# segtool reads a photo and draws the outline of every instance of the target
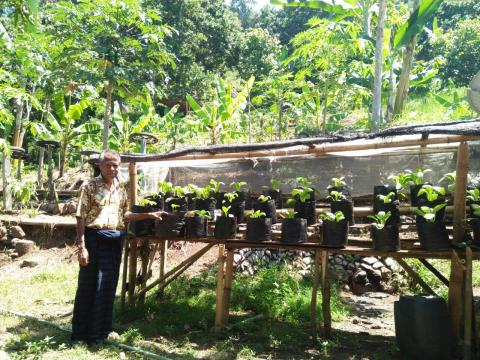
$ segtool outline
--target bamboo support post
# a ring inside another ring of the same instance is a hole
[[[10,183],[9,179],[10,175],[10,157],[4,154],[3,156],[2,154],[2,180],[3,190],[3,209],[6,210],[11,210],[12,208],[12,196],[9,185]]]
[[[148,278],[148,261],[150,257],[150,249],[149,240],[147,239],[145,240],[144,240],[143,244],[140,250],[141,258],[141,289],[144,289],[146,286]],[[145,293],[144,293],[140,296],[139,297],[139,301],[144,304],[145,298]]]
[[[150,278],[155,257],[156,254],[159,249],[159,243],[156,243],[154,246],[153,251],[150,251],[149,259],[148,260],[147,275],[147,279]]]
[[[166,269],[167,261],[168,241],[169,240],[162,240],[160,246],[160,263],[159,276],[160,278],[164,277]],[[159,296],[163,296],[163,288],[165,288],[161,286],[162,284],[159,285],[159,290],[158,294]]]
[[[221,328],[222,324],[223,306],[223,298],[224,278],[225,248],[225,244],[220,244],[218,251],[218,258],[217,262],[218,266],[216,280],[217,287],[216,290],[216,309],[215,324],[214,331],[219,332]]]
[[[209,243],[204,247],[175,267],[168,272],[161,278],[159,278],[151,283],[147,286],[138,292],[137,297],[142,295],[150,290],[154,287],[163,282],[169,277],[177,272],[177,271],[199,259],[202,256],[216,244],[214,243]]]
[[[122,273],[122,277],[121,298],[121,310],[123,311],[125,308],[126,294],[128,289],[127,288],[127,281],[128,267],[129,247],[129,243],[128,239],[124,239],[124,249]]]
[[[130,241],[129,268],[128,293],[128,304],[133,305],[135,301],[134,296],[136,284],[137,268],[137,240],[138,239],[134,238]]]
[[[468,245],[465,251],[466,255],[465,260],[465,282],[464,305],[464,339],[463,356],[463,360],[468,360],[472,359],[472,327],[473,319],[472,315],[473,309],[473,300],[472,277],[472,250]]]
[[[222,301],[223,309],[222,322],[222,326],[226,326],[228,322],[231,293],[231,288],[233,280],[233,271],[234,253],[234,249],[228,249],[226,256],[226,264],[224,282],[223,297]]]
[[[310,308],[310,318],[311,324],[312,340],[314,344],[316,344],[318,335],[317,334],[317,308],[318,286],[320,278],[321,254],[320,250],[315,250],[315,257],[313,279],[312,290],[312,294]]]
[[[322,311],[323,315],[324,335],[325,338],[331,338],[331,321],[330,298],[330,286],[328,276],[328,251],[322,250],[321,253],[322,283],[321,282],[322,290]]]
[[[436,294],[432,288],[416,273],[414,269],[410,266],[402,259],[399,258],[394,260],[398,261],[397,262],[407,273],[414,281],[416,283],[421,286],[422,289],[429,294],[432,295],[436,296]]]
[[[39,162],[38,166],[37,183],[38,189],[43,189],[43,175],[44,159],[45,149],[44,147],[40,147],[39,152]]]
[[[129,184],[130,196],[130,206],[136,205],[137,199],[137,171],[136,164],[134,163],[130,163],[129,166],[129,176],[130,180]]]
[[[456,182],[454,197],[453,234],[453,244],[456,244],[464,240],[465,232],[463,224],[466,212],[466,204],[465,200],[469,162],[469,147],[467,143],[463,142],[458,147],[457,155]],[[454,344],[458,346],[461,332],[461,321],[463,308],[462,299],[462,292],[464,284],[464,277],[463,266],[456,250],[452,250],[451,263],[450,282],[448,298],[450,315]]]
[[[416,259],[421,263],[431,272],[445,285],[448,287],[449,286],[449,282],[448,279],[447,279],[429,262],[425,259]]]

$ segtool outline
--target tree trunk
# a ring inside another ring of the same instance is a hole
[[[371,128],[373,131],[377,131],[382,123],[382,84],[383,62],[383,53],[384,31],[386,12],[386,0],[379,0],[379,15],[377,31],[375,55],[375,74],[373,92],[372,117]]]
[[[316,124],[317,129],[320,130],[321,126],[321,106],[320,108],[321,100],[321,95],[319,90],[317,90],[317,95],[315,101],[314,99],[315,104],[315,108]]]
[[[26,116],[24,117],[24,121],[22,120],[21,128],[20,130],[19,137],[18,141],[19,147],[22,147],[23,142],[26,130],[25,125],[25,121],[27,121],[28,123],[30,116],[32,107],[32,103],[28,101],[26,101]],[[32,90],[32,94],[33,94],[35,90],[35,86],[33,86]]]
[[[20,147],[19,142],[23,119],[23,101],[19,100],[16,100],[15,103],[16,110],[15,123],[14,136],[13,134],[12,145],[15,146]]]
[[[60,154],[59,169],[59,178],[60,178],[64,175],[66,159],[66,155],[68,143],[68,139],[62,139],[61,144]]]
[[[405,51],[403,60],[402,69],[397,88],[393,116],[400,115],[404,111],[406,104],[407,97],[409,88],[409,84],[411,69],[414,58],[415,47],[416,41],[416,36],[413,36],[410,41],[407,45]],[[414,3],[412,12],[416,11],[419,5],[419,0],[415,0]]]
[[[387,108],[385,121],[386,123],[390,122],[393,117],[394,112],[395,96],[396,75],[394,71],[393,64],[392,62],[392,64],[389,71],[389,80],[388,93]]]
[[[324,89],[324,103],[323,114],[322,129],[322,133],[325,134],[326,134],[326,124],[327,118],[328,100],[328,95],[329,91],[328,86],[328,80],[325,80]]]
[[[278,130],[277,136],[277,140],[281,140],[282,136],[282,131],[283,113],[282,109],[283,107],[283,102],[281,99],[278,103],[278,123],[277,132]]]
[[[108,148],[108,141],[109,133],[110,121],[112,105],[113,82],[113,79],[109,79],[107,87],[107,92],[103,122],[103,150],[109,149]]]

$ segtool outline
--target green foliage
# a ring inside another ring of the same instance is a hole
[[[446,207],[446,203],[441,204],[434,206],[436,207],[430,208],[432,207],[423,206],[419,208],[415,208],[415,213],[420,216],[422,217],[429,222],[433,223],[436,219],[436,216],[437,212]]]
[[[272,179],[270,181],[271,189],[274,190],[279,190],[279,188],[280,182],[278,180]]]
[[[343,213],[344,212],[338,211],[334,213],[328,212],[320,214],[321,219],[325,221],[334,222],[339,222],[345,220],[345,217]]]
[[[220,186],[225,185],[223,182],[218,182],[213,179],[210,179],[210,182],[209,182],[212,187],[212,191],[216,193],[218,193],[220,189]]]
[[[337,201],[346,200],[346,196],[342,193],[338,191],[330,191],[329,194],[328,198],[332,200],[333,201]]]
[[[374,219],[375,223],[371,224],[376,227],[376,228],[380,230],[384,228],[386,224],[386,223],[391,216],[391,212],[389,211],[387,212],[381,211],[376,214],[372,215],[369,215],[368,218]]]
[[[231,206],[222,206],[221,210],[222,210],[223,215],[226,217],[230,217],[231,214],[230,213]]]
[[[403,181],[405,181],[414,185],[419,185],[424,184],[424,175],[429,172],[431,172],[431,169],[426,169],[424,170],[420,168],[416,168],[414,171],[407,169],[405,171],[403,175],[404,175]]]
[[[223,201],[224,203],[229,202],[227,203],[232,203],[234,199],[238,198],[238,194],[235,192],[228,192],[224,194],[224,199],[227,199]]]
[[[206,187],[201,187],[197,188],[196,193],[196,197],[202,199],[210,199],[212,196],[212,187],[209,185],[204,186]]]
[[[345,180],[344,182],[345,177],[341,176],[343,177],[337,178],[333,177],[330,182],[331,186],[334,187],[338,187],[347,185],[346,184]]]
[[[265,203],[269,201],[270,199],[271,201],[271,196],[260,195],[257,200],[261,203]]]
[[[158,186],[159,190],[160,188],[159,192],[164,195],[168,193],[173,191],[173,185],[171,182],[161,181],[160,181],[157,186]]]
[[[120,335],[120,341],[129,344],[133,345],[136,342],[143,339],[143,337],[139,329],[134,327],[130,327]]]
[[[298,177],[295,179],[295,183],[300,186],[309,187],[310,187],[312,183],[311,180],[308,179],[304,177]]]
[[[139,201],[139,205],[145,207],[153,207],[157,205],[156,202],[146,198],[144,198]]]
[[[454,192],[455,190],[456,176],[456,172],[454,171],[455,172],[445,173],[439,181],[440,184],[443,181],[449,182],[447,186],[447,188],[450,192]]]
[[[297,198],[302,202],[306,202],[306,201],[311,199],[311,193],[314,190],[308,187],[303,187],[301,188],[296,188],[292,189],[291,193],[292,197]]]
[[[391,203],[394,201],[395,197],[395,193],[394,192],[390,192],[386,195],[382,195],[382,194],[377,195],[377,198],[382,201],[386,204]]]
[[[474,217],[480,218],[480,204],[473,203],[469,205],[471,206],[470,207],[473,213]]]
[[[253,212],[249,215],[249,218],[256,219],[262,218],[266,216],[266,213],[259,210],[257,210]]]
[[[9,186],[11,190],[13,197],[16,201],[20,208],[24,208],[31,203],[31,200],[35,198],[36,200],[36,187],[34,182],[30,181],[11,179],[9,183]]]
[[[206,210],[195,210],[194,212],[196,215],[208,220],[212,219],[210,212]]]
[[[282,212],[281,217],[287,219],[291,219],[295,218],[295,215],[299,212],[296,212],[292,210],[288,210],[286,213],[283,213]]]
[[[246,186],[248,184],[245,182],[233,182],[229,185],[232,186],[233,186],[234,190],[238,192],[242,191],[242,188]]]
[[[475,188],[473,189],[468,189],[467,192],[466,199],[467,199],[473,202],[480,202],[480,190],[479,188]]]
[[[426,197],[428,201],[433,201],[437,200],[440,195],[441,195],[445,196],[446,192],[444,187],[434,186],[426,184],[422,186],[422,188],[418,191],[417,196],[419,197],[424,196]]]

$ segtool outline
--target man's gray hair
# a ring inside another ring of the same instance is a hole
[[[121,161],[121,157],[119,153],[113,150],[103,150],[100,155],[99,157],[99,161],[100,163],[104,161],[106,157],[115,157],[120,161]]]

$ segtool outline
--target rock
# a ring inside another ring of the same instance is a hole
[[[8,229],[4,226],[0,226],[0,238],[6,237],[8,233]]]
[[[236,264],[240,263],[242,259],[242,255],[240,254],[234,254],[234,263]]]
[[[378,261],[375,257],[365,257],[363,260],[363,262],[367,264],[372,265]]]
[[[384,261],[385,265],[389,267],[390,269],[394,269],[393,268],[396,264],[396,262],[391,258],[386,258]]]
[[[17,226],[11,226],[10,229],[10,236],[14,238],[18,238],[22,239],[25,238],[26,235],[24,231],[20,226],[16,225]]]
[[[16,243],[19,241],[20,241],[22,240],[18,238],[14,238],[10,240],[9,245],[13,246],[11,247],[16,247]]]
[[[372,265],[373,269],[379,269],[383,267],[384,266],[382,262],[378,261]]]
[[[359,319],[355,318],[352,320],[353,325],[354,324],[359,324]]]
[[[19,257],[19,256],[17,252],[12,252],[10,255],[11,259],[15,259]]]
[[[381,329],[381,326],[377,324],[372,325],[370,328],[373,329]]]
[[[381,281],[382,276],[380,270],[374,270],[369,273],[369,277],[375,282],[377,283]]]
[[[2,236],[4,237],[0,238],[0,243],[1,243],[6,246],[6,245],[10,245],[11,242],[9,240],[7,236]]]
[[[359,266],[363,269],[367,271],[373,271],[373,268],[369,265],[365,263],[363,263]]]
[[[23,260],[20,266],[21,268],[26,267],[32,268],[37,266],[41,264],[42,263],[42,259],[40,258],[31,258]]]
[[[310,265],[312,262],[312,258],[308,256],[304,258],[303,261],[306,265]]]
[[[33,241],[29,240],[20,240],[16,242],[15,247],[16,250],[19,256],[22,256],[34,250],[35,248],[35,244]]]

